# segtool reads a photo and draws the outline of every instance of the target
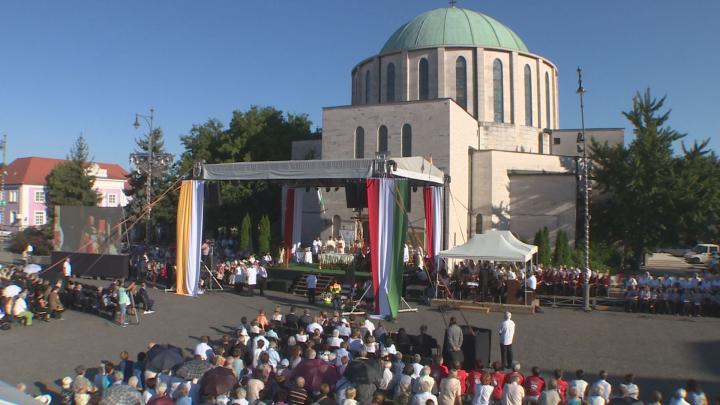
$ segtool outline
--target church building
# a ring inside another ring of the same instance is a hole
[[[474,233],[481,233],[493,228],[510,230],[522,239],[531,241],[536,231],[547,225],[553,236],[561,228],[574,241],[580,197],[578,190],[578,157],[575,141],[578,129],[559,130],[558,69],[552,61],[532,52],[517,34],[494,18],[472,10],[452,6],[423,13],[399,27],[389,38],[377,54],[361,61],[351,71],[351,105],[323,108],[322,140],[295,142],[293,159],[313,158],[326,160],[374,158],[379,155],[394,157],[423,156],[444,172],[449,182],[445,193],[444,242],[446,249],[462,244]],[[304,198],[302,243],[306,245],[319,234],[324,239],[342,234],[346,238],[354,232],[356,211],[347,208],[344,190],[308,190]],[[412,190],[409,216],[409,242],[420,247],[425,233],[422,190]],[[600,142],[623,143],[623,129],[586,130],[587,136]],[[568,80],[575,80],[573,65]]]

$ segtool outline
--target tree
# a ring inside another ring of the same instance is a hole
[[[253,107],[246,111],[234,111],[228,129],[217,119],[211,119],[200,125],[194,125],[189,133],[180,137],[185,149],[180,159],[179,172],[184,173],[190,171],[196,162],[217,163],[286,160],[290,160],[292,142],[298,140],[317,139],[316,133],[311,130],[312,124],[306,115],[286,114],[272,107]],[[237,213],[248,212],[257,218],[266,213],[271,218],[280,217],[280,187],[266,182],[250,182],[234,183],[226,182],[220,184],[220,195],[224,209],[205,212],[205,229],[213,229],[238,226],[243,218]]]
[[[252,237],[251,232],[252,228],[250,214],[246,213],[242,221],[240,229],[239,242],[239,247],[242,252],[250,253],[253,251],[252,246]]]
[[[534,245],[538,246],[538,262],[544,265],[548,265],[551,263],[552,255],[552,248],[550,244],[549,231],[547,227],[545,227],[536,232],[534,240]]]
[[[90,175],[88,169],[92,162],[89,156],[89,149],[84,137],[80,135],[72,147],[66,161],[56,165],[46,177],[47,192],[46,203],[49,218],[54,219],[54,207],[63,205],[72,206],[95,206],[99,200],[99,196],[93,188],[95,180],[94,176]]]
[[[557,266],[558,265],[567,265],[571,264],[572,260],[572,252],[569,245],[569,241],[566,232],[561,229],[557,231],[555,243],[555,248],[552,259],[552,264]]]
[[[156,241],[171,240],[175,231],[177,204],[177,192],[165,193],[172,185],[177,178],[177,165],[167,165],[163,166],[155,164],[150,166],[152,178],[151,191],[151,196],[153,200],[160,198],[152,208],[152,216],[151,220],[155,225],[155,229],[160,229],[161,239]],[[124,193],[132,198],[126,208],[127,215],[136,219],[143,216],[147,207],[147,195],[146,186],[148,178],[147,173],[135,169],[128,174],[129,187]],[[164,145],[164,136],[161,128],[154,128],[153,131],[135,140],[136,144],[135,152],[139,154],[148,154],[150,150],[150,137],[152,136],[153,153],[154,157],[166,153]],[[135,228],[144,230],[145,218],[137,223]],[[152,240],[155,235],[150,235]]]
[[[263,254],[270,251],[271,237],[271,226],[270,221],[267,215],[263,215],[261,219],[259,224],[258,239],[258,253]]]
[[[659,99],[653,98],[649,89],[643,94],[637,93],[633,100],[633,109],[623,113],[634,127],[635,140],[626,147],[622,145],[610,146],[593,142],[591,153],[593,161],[593,177],[602,195],[593,206],[593,234],[597,233],[603,241],[620,244],[626,256],[630,256],[636,269],[642,263],[644,254],[657,248],[663,243],[675,239],[677,217],[682,214],[678,211],[678,166],[673,156],[672,144],[685,136],[665,125],[669,117],[669,111],[663,112],[665,97]]]
[[[13,234],[10,242],[9,251],[16,253],[22,253],[30,243],[33,247],[33,254],[37,256],[44,256],[49,255],[52,248],[51,237],[49,237],[47,230],[34,227],[27,227],[21,231]]]

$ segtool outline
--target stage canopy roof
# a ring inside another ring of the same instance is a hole
[[[384,160],[372,159],[334,160],[304,160],[226,163],[218,164],[203,164],[200,178],[206,180],[260,180],[301,184],[326,186],[340,186],[348,180],[356,180],[377,177],[387,174],[393,177],[410,179],[412,185],[444,185],[444,173],[430,162],[422,157],[407,157]]]
[[[473,235],[471,239],[464,244],[439,253],[440,257],[452,259],[467,259],[493,261],[518,262],[524,262],[529,261],[537,250],[536,246],[523,243],[513,236],[510,231],[502,230],[491,230],[486,233]]]

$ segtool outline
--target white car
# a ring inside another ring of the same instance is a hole
[[[708,263],[714,255],[718,254],[720,250],[720,246],[713,244],[698,244],[692,249],[687,251],[684,255],[685,260],[690,263],[699,264]]]

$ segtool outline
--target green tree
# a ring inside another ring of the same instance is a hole
[[[550,243],[549,232],[548,228],[544,226],[544,228],[537,231],[534,238],[534,244],[538,249],[538,262],[544,265],[550,265],[552,258],[552,248]]]
[[[156,225],[152,228],[163,230],[161,240],[156,240],[155,235],[151,235],[150,239],[159,242],[165,242],[173,238],[175,231],[178,192],[165,192],[170,188],[177,178],[178,165],[167,164],[163,165],[150,165],[152,179],[151,188],[152,201],[160,198],[152,208],[152,214],[151,221]],[[131,199],[126,208],[127,215],[136,218],[142,217],[147,207],[147,197],[146,186],[148,178],[148,173],[136,169],[128,174],[129,187],[125,192]],[[164,136],[161,128],[154,128],[153,131],[135,140],[136,146],[135,153],[142,154],[148,154],[150,150],[150,136],[152,136],[152,146],[153,156],[158,156],[165,153]],[[144,234],[146,216],[135,225],[136,234]]]
[[[567,235],[564,230],[561,229],[557,231],[555,243],[555,248],[552,259],[552,265],[567,265],[571,264],[572,260],[572,253]]]
[[[271,242],[271,226],[270,221],[267,215],[263,215],[261,219],[259,224],[258,239],[258,253],[263,254],[271,250],[270,246]]]
[[[95,177],[89,174],[88,168],[92,164],[89,155],[89,149],[84,137],[80,135],[72,147],[66,161],[56,165],[46,177],[46,204],[49,218],[54,220],[54,210],[56,206],[95,206],[99,200],[99,196],[93,188]]]
[[[649,89],[643,94],[639,93],[633,98],[633,109],[623,113],[633,126],[634,140],[626,148],[622,145],[611,146],[593,143],[591,153],[593,161],[593,177],[602,196],[593,206],[593,235],[596,231],[604,242],[620,243],[626,256],[630,256],[636,268],[641,264],[644,254],[657,248],[663,243],[675,239],[676,224],[679,213],[677,208],[678,176],[677,164],[673,156],[672,144],[685,136],[665,125],[669,117],[669,111],[663,112],[665,97],[659,99],[653,98]]]
[[[252,233],[251,235],[252,227],[250,213],[246,213],[242,220],[239,237],[239,247],[241,251],[249,253],[253,252],[252,245]]]
[[[180,173],[188,173],[196,162],[217,163],[286,160],[290,160],[292,142],[298,140],[317,139],[317,133],[311,130],[312,124],[306,115],[286,114],[272,107],[253,107],[246,111],[234,111],[228,129],[219,120],[211,119],[200,125],[194,125],[189,133],[180,137],[185,149],[181,157],[179,168]],[[220,196],[224,209],[205,212],[205,229],[216,229],[220,227],[234,227],[239,225],[242,218],[238,213],[248,212],[257,218],[264,214],[277,219],[280,215],[280,186],[264,182],[242,182],[238,183],[222,182],[220,186]],[[274,221],[278,227],[279,221]],[[274,232],[279,235],[279,229]]]

